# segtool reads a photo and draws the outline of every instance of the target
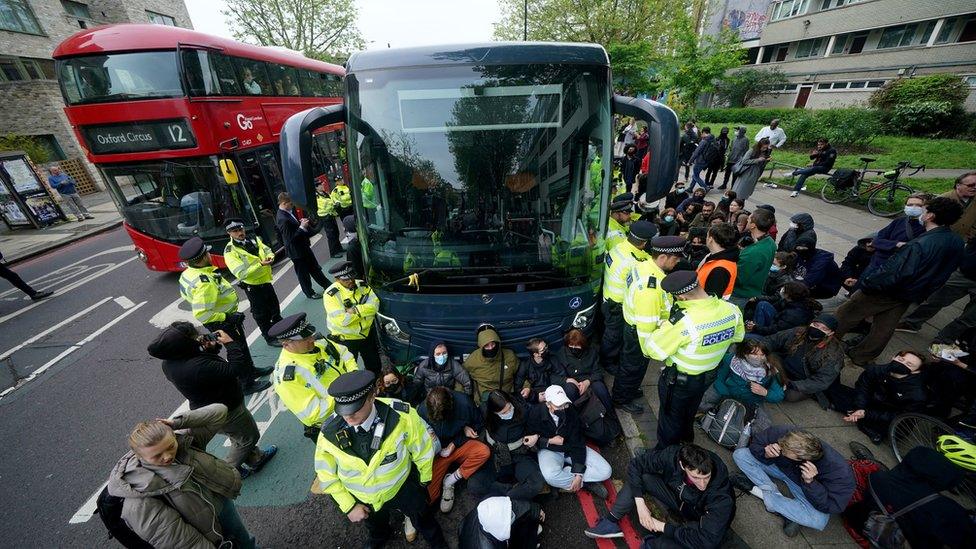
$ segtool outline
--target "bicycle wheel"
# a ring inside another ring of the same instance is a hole
[[[838,204],[852,197],[854,191],[850,188],[842,189],[838,189],[833,183],[828,181],[824,185],[821,190],[821,197],[823,201],[832,204]]]
[[[898,462],[902,461],[903,457],[912,449],[918,446],[935,448],[938,436],[954,434],[954,430],[939,419],[924,414],[912,413],[906,413],[898,416],[891,422],[889,429],[889,438],[892,450]]]
[[[881,187],[871,193],[868,198],[867,205],[870,212],[875,215],[883,217],[892,217],[902,212],[908,196],[914,192],[912,188],[897,183],[894,187],[888,186]]]

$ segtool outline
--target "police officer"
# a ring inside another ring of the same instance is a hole
[[[330,390],[335,402],[335,412],[323,424],[319,435],[314,458],[315,468],[322,491],[331,495],[342,512],[353,522],[365,521],[369,534],[368,547],[382,547],[390,537],[389,512],[391,508],[401,511],[418,529],[430,545],[437,548],[448,547],[443,534],[428,505],[427,492],[423,485],[431,481],[434,456],[433,440],[424,421],[408,404],[395,399],[377,398],[375,394],[375,375],[367,370],[342,374],[332,383]]]
[[[280,346],[277,340],[269,336],[268,329],[281,319],[280,304],[272,283],[272,264],[275,258],[274,252],[257,236],[248,239],[243,221],[239,219],[233,219],[228,222],[225,228],[230,238],[224,250],[224,259],[228,269],[235,277],[249,299],[251,312],[267,344],[271,346]]]
[[[337,179],[335,186],[331,192],[330,195],[335,205],[337,215],[343,218],[353,213],[351,191],[344,181]]]
[[[232,285],[217,270],[212,264],[209,253],[210,249],[200,237],[192,237],[180,247],[179,256],[188,266],[181,274],[179,283],[181,296],[190,306],[194,317],[212,332],[223,329],[233,340],[243,343],[228,348],[228,361],[240,365],[239,375],[245,394],[249,394],[258,390],[254,380],[272,373],[272,368],[255,368],[247,344],[243,327],[244,315],[237,311],[238,297]]]
[[[669,317],[644,343],[652,358],[666,363],[658,384],[660,402],[657,433],[659,449],[684,441],[693,441],[693,421],[704,392],[716,377],[716,369],[730,345],[743,340],[745,331],[741,313],[737,306],[709,294],[700,286],[695,271],[676,271],[667,275],[662,282],[662,288],[672,294],[676,300]]]
[[[601,358],[604,365],[614,374],[620,353],[623,329],[623,316],[622,309],[628,277],[634,264],[638,262],[650,261],[650,257],[644,249],[657,232],[656,225],[647,221],[639,221],[631,224],[626,240],[609,249],[606,255],[606,265],[604,272],[602,313],[604,320],[604,329],[601,347]]]
[[[335,266],[328,271],[337,279],[325,292],[324,303],[329,333],[328,338],[345,346],[358,358],[362,358],[365,367],[375,373],[379,372],[381,365],[377,342],[373,327],[374,319],[379,307],[379,299],[364,281],[355,279],[356,273],[350,262],[346,261]]]
[[[613,198],[610,205],[610,215],[605,242],[607,251],[611,250],[615,245],[626,240],[628,232],[627,228],[632,220],[631,215],[633,211],[634,198],[632,193],[623,193]]]
[[[660,286],[666,272],[670,272],[683,256],[685,238],[676,236],[656,236],[651,241],[651,261],[635,261],[628,277],[623,309],[624,326],[620,368],[614,380],[612,397],[615,405],[632,414],[641,414],[645,410],[640,402],[643,393],[640,387],[647,369],[649,353],[642,348],[641,341],[647,338],[669,314],[672,303],[671,296]]]
[[[335,201],[326,188],[327,182],[323,182],[320,188],[317,189],[316,196],[317,216],[321,219],[323,231],[326,237],[329,253],[332,257],[336,257],[343,252],[340,241],[337,220],[337,206]]]
[[[270,335],[280,341],[283,348],[276,363],[272,379],[275,391],[285,406],[307,427],[305,435],[315,440],[320,426],[331,413],[333,404],[329,394],[329,387],[341,374],[358,370],[358,364],[346,347],[327,340],[307,322],[305,312],[284,318],[271,327]]]

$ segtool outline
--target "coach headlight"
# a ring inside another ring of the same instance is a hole
[[[572,323],[572,327],[582,330],[589,326],[595,315],[595,311],[596,303],[577,313]]]
[[[376,317],[379,323],[381,330],[394,340],[404,345],[409,344],[410,338],[409,334],[401,329],[394,318],[377,313]]]

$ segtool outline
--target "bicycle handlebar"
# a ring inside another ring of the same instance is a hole
[[[921,171],[925,171],[926,166],[923,164],[919,165],[915,165],[908,161],[902,161],[897,163],[896,169],[900,171],[910,169],[915,169],[909,176],[917,174]]]

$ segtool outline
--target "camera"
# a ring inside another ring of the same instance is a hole
[[[219,335],[215,332],[211,332],[201,336],[201,342],[206,343],[218,343]]]

